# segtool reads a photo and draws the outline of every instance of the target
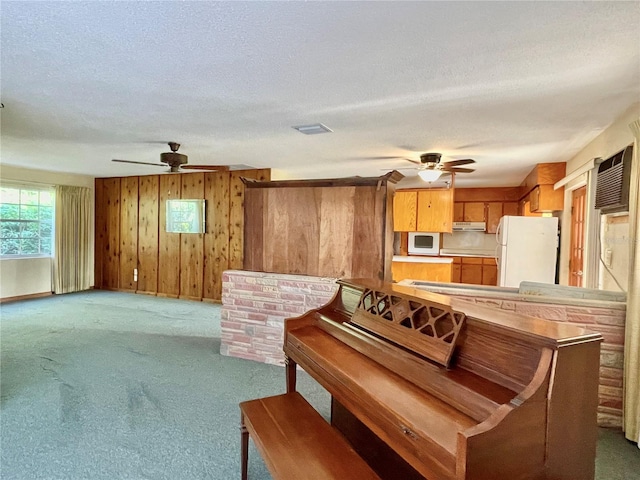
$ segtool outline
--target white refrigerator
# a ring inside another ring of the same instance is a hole
[[[503,216],[500,221],[496,235],[497,244],[498,286],[509,287],[519,287],[521,281],[531,281],[551,284],[555,283],[558,241],[558,217],[541,217]]]

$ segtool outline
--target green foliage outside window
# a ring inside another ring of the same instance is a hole
[[[52,190],[43,190],[24,187],[12,187],[2,186],[0,190],[0,255],[6,256],[15,255],[51,255],[53,240],[54,199]]]

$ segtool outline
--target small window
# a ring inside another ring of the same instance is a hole
[[[54,215],[54,194],[52,189],[48,188],[9,186],[5,185],[0,188],[0,256],[52,256]]]
[[[205,223],[205,199],[186,200],[167,200],[166,205],[166,231],[170,233],[204,233]]]

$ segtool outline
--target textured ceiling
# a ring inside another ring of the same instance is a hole
[[[411,166],[403,160],[366,160],[378,156],[416,156],[423,151],[443,152],[445,160],[470,157],[477,159],[476,173],[456,177],[460,186],[517,185],[535,162],[567,161],[633,103],[640,100],[640,2],[92,2],[15,2],[1,1],[1,37],[2,163],[42,169],[107,176],[155,173],[161,168],[110,162],[112,158],[157,162],[164,147],[151,141],[178,141],[191,164],[242,164],[274,168],[276,178],[311,178],[379,175],[388,169]],[[328,125],[335,133],[306,137],[290,127],[318,122]]]

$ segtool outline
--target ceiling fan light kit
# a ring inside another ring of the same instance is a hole
[[[433,182],[439,179],[443,172],[441,170],[431,169],[427,169],[425,170],[421,170],[417,173],[423,181],[428,182]]]

